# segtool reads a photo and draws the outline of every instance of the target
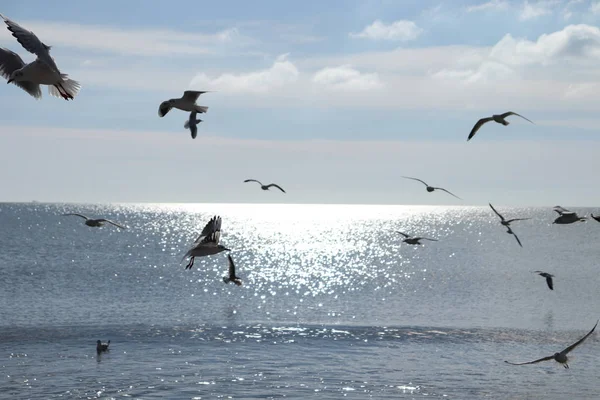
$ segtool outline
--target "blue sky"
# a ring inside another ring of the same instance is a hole
[[[96,2],[65,1],[54,8],[39,0],[6,4],[0,12],[35,33],[48,45],[61,70],[82,83],[82,90],[72,103],[48,96],[46,88],[39,102],[12,84],[0,86],[3,124],[0,128],[0,169],[3,173],[0,201],[154,202],[238,202],[444,204],[569,205],[594,206],[600,193],[593,183],[600,165],[596,158],[600,72],[600,4],[597,0],[465,1],[379,1],[277,2],[108,1]],[[166,99],[180,96],[187,89],[216,91],[200,97],[199,104],[210,106],[195,141],[182,126],[188,115],[176,110],[159,119],[157,106]],[[535,126],[513,116],[508,127],[488,123],[470,143],[465,138],[478,118],[511,110],[535,120]],[[462,196],[462,202],[441,193],[426,193],[419,183],[402,179],[401,175],[416,176]],[[289,193],[264,192],[241,181],[248,178],[279,182]],[[27,63],[34,59],[2,27],[0,45],[19,53]]]

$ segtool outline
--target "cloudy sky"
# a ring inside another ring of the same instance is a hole
[[[500,205],[596,205],[600,196],[600,185],[596,185],[600,165],[598,128],[600,101],[600,2],[585,0],[347,1],[170,1],[62,1],[59,6],[48,7],[45,1],[7,2],[0,12],[33,32],[49,46],[61,70],[82,83],[82,90],[72,103],[49,96],[45,88],[39,102],[14,85],[0,85],[1,123],[0,128],[0,201],[155,202],[241,203],[246,202],[476,205],[490,202]],[[175,109],[162,119],[156,113],[162,100],[179,96],[187,89],[216,91],[200,97],[199,103],[210,107],[194,141],[183,127],[187,114]],[[488,123],[468,144],[465,139],[474,123],[481,117],[513,110],[533,120],[535,125],[512,116],[508,127]],[[404,175],[419,177],[433,185],[443,186],[463,198],[462,202],[441,192],[427,193],[420,183],[400,178]],[[19,53],[27,63],[34,59],[2,27],[0,45]],[[289,193],[263,192],[257,186],[241,183],[248,177],[281,184]]]

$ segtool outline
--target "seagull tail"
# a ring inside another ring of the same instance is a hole
[[[200,113],[206,113],[208,109],[208,107],[206,106],[195,106],[196,111]]]
[[[56,85],[60,85],[60,89],[56,86],[48,86],[50,95],[61,98],[65,98],[65,94],[70,98],[74,98],[78,93],[81,87],[80,83],[74,80],[68,78],[67,74],[61,74],[62,82]]]

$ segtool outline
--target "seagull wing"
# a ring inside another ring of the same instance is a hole
[[[600,216],[595,216],[592,214],[589,215],[595,220],[599,222],[600,222]]]
[[[553,283],[552,276],[548,274],[545,278],[548,286],[550,290],[553,290]]]
[[[113,221],[106,219],[100,219],[97,221],[101,222],[105,222],[117,227],[121,229],[126,229],[126,227],[119,224]]]
[[[517,221],[529,220],[532,218],[513,218],[515,219],[511,219],[506,221],[507,223],[511,223]]]
[[[231,254],[228,254],[229,273],[229,278],[233,280],[234,279],[236,278],[235,271],[235,265],[232,257]]]
[[[284,193],[286,193],[285,190],[282,189],[279,185],[272,183],[266,186],[267,188],[274,187],[278,188],[280,190]]]
[[[165,101],[160,104],[158,112],[159,117],[164,117],[172,108],[171,104],[167,101]]]
[[[11,74],[16,70],[22,68],[25,64],[19,55],[7,49],[0,48],[0,74],[7,79],[10,79]],[[39,85],[29,81],[12,81],[12,83],[19,87],[38,100],[42,95],[41,90]]]
[[[513,235],[520,246],[521,247],[523,247],[520,240],[516,234],[515,235],[514,231],[510,230],[509,234],[510,232]]]
[[[32,32],[25,29],[18,24],[1,14],[0,14],[7,26],[8,30],[12,32],[12,36],[16,38],[19,43],[28,51],[36,55],[40,61],[42,61],[57,73],[61,74],[53,58],[50,56],[49,51],[51,47],[41,42],[37,36]]]
[[[403,176],[402,177],[404,178],[413,180],[418,181],[422,183],[426,186],[430,186],[427,183],[420,179],[411,177]]]
[[[556,206],[552,209],[555,211],[560,215],[566,214],[573,213],[573,212],[564,208],[560,206]]]
[[[490,202],[489,205],[496,215],[503,221],[505,221],[505,218],[498,212],[497,211],[491,204]]]
[[[437,241],[439,240],[425,237],[419,237],[418,240],[426,240],[433,241]]]
[[[449,194],[458,199],[463,200],[449,191],[443,188],[439,187],[434,187],[434,189],[439,190],[441,190]]]
[[[247,179],[243,181],[245,182],[243,183],[252,182],[256,182],[262,186],[262,183],[260,181],[253,179]]]
[[[206,224],[201,233],[194,243],[203,243],[210,242],[214,240],[214,238],[209,238],[216,233],[220,231],[221,225],[221,217],[215,216]],[[218,244],[218,237],[217,242]],[[211,240],[206,240],[209,239]]]
[[[585,340],[593,333],[595,329],[598,324],[598,321],[597,321],[593,328],[583,337],[579,340],[568,347],[561,352],[562,354],[566,354],[573,350],[574,349]]]
[[[77,213],[66,213],[68,214],[63,214],[63,216],[78,216],[85,219],[86,220],[90,219],[89,218],[81,214]]]
[[[196,125],[192,125],[191,127],[190,125],[190,130],[192,139],[195,139],[197,135],[197,130],[198,130]]]
[[[493,120],[493,118],[491,117],[486,117],[488,118],[483,118],[481,119],[475,124],[470,133],[467,140],[468,141],[474,136],[481,127],[483,125],[488,122]]]
[[[398,233],[402,235],[406,238],[410,238],[412,236],[399,231],[395,231]]]
[[[182,99],[188,102],[195,103],[199,96],[204,93],[207,93],[207,91],[193,91],[187,90],[189,91],[185,91],[182,97]]]
[[[516,363],[514,363],[507,361],[504,362],[513,365],[520,365],[533,364],[554,359],[554,355],[551,355],[540,359],[528,362]]]
[[[505,113],[504,113],[500,115],[502,118],[503,119],[509,116],[514,115],[518,116],[532,123],[533,125],[533,121],[532,121],[521,115],[517,113],[510,111]]]

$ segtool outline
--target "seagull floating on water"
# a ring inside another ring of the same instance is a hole
[[[98,354],[109,351],[110,340],[107,341],[109,342],[103,343],[100,341],[102,340],[97,340],[97,347],[96,349]]]
[[[508,116],[515,115],[520,117],[532,123],[532,121],[521,115],[511,111],[498,115],[493,115],[492,117],[488,117],[480,119],[474,126],[471,131],[468,137],[467,141],[469,141],[485,123],[492,121],[499,123],[505,126],[509,125],[509,122],[505,120]]]
[[[113,225],[121,229],[126,229],[126,227],[119,224],[110,220],[102,218],[100,219],[91,219],[87,217],[84,215],[77,213],[66,213],[68,214],[63,214],[63,216],[78,216],[85,219],[84,224],[91,227],[101,227],[106,223],[112,224]]]
[[[559,218],[558,216],[552,224],[569,224],[581,221],[586,221],[586,217],[579,217],[577,213],[566,209],[560,206],[555,206],[553,210],[559,214]]]
[[[422,240],[437,241],[439,240],[425,237],[414,237],[408,234],[398,231],[396,232],[406,237],[402,241],[408,244],[415,245],[419,245],[423,244],[419,242]]]
[[[185,258],[190,257],[190,260],[184,269],[191,269],[194,263],[195,257],[199,257],[211,255],[230,250],[219,243],[221,231],[221,224],[222,222],[221,217],[215,216],[206,224],[199,237],[195,240],[194,245],[183,257],[182,262]]]
[[[534,273],[536,273],[546,279],[546,282],[550,290],[553,290],[553,282],[552,278],[555,276],[551,274],[541,271],[534,271]]]
[[[78,82],[68,78],[68,75],[61,73],[49,52],[52,47],[45,44],[32,32],[25,29],[0,13],[8,29],[21,45],[29,52],[38,56],[33,62],[26,64],[19,55],[5,48],[0,48],[0,74],[7,79],[7,83],[13,83],[38,100],[43,96],[39,85],[48,85],[50,95],[68,100],[74,99],[81,87]]]
[[[196,101],[200,95],[204,93],[209,93],[206,91],[191,91],[189,90],[184,92],[183,96],[180,98],[170,99],[161,103],[159,107],[158,113],[160,117],[164,117],[172,108],[176,108],[181,110],[190,112],[194,111],[200,113],[206,113],[209,107],[196,105]]]
[[[186,129],[190,129],[192,139],[195,139],[197,135],[197,125],[203,120],[199,119],[196,119],[197,112],[193,110],[190,114],[189,119],[185,122],[184,127]]]
[[[403,176],[403,178],[409,179],[421,182],[422,183],[426,186],[426,190],[429,192],[433,192],[435,190],[440,190],[445,192],[453,196],[458,199],[459,199],[463,200],[449,191],[443,188],[439,187],[433,187],[427,184],[427,183],[420,179],[411,177]]]
[[[590,332],[573,344],[563,350],[559,353],[554,354],[540,359],[528,362],[514,363],[507,361],[504,362],[513,365],[521,365],[538,363],[544,361],[554,360],[560,363],[567,369],[569,368],[567,354],[574,349],[579,345],[593,333],[595,329],[599,322],[597,322]]]
[[[245,182],[243,183],[252,182],[256,182],[260,185],[262,190],[269,190],[270,187],[275,187],[282,191],[284,193],[286,193],[285,190],[278,185],[274,183],[271,183],[267,185],[263,185],[260,181],[253,179],[248,179],[243,181]]]
[[[224,283],[228,284],[228,283],[232,282],[236,284],[238,286],[242,286],[242,282],[240,278],[236,276],[235,267],[235,265],[232,257],[231,254],[228,254],[228,263],[229,267],[228,272],[228,276],[224,277],[223,278]]]

